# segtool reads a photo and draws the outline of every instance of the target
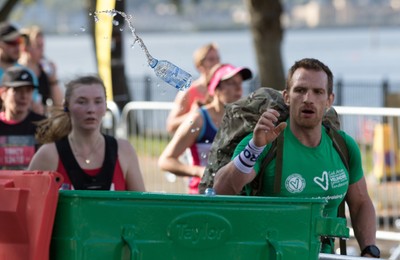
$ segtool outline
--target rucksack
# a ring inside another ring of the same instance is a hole
[[[280,91],[270,88],[260,88],[255,91],[233,103],[226,105],[225,112],[221,124],[214,139],[210,152],[207,165],[199,186],[199,192],[204,193],[205,189],[213,186],[215,173],[223,166],[230,162],[233,152],[240,141],[247,135],[252,132],[261,114],[269,108],[272,108],[278,111],[280,115],[278,119],[279,122],[285,121],[289,116],[289,111],[288,107],[284,102],[283,97]],[[346,144],[341,135],[336,131],[340,129],[340,123],[339,118],[335,110],[332,107],[326,111],[323,120],[323,124],[327,129],[328,134],[331,138],[336,149],[348,169],[348,153]],[[264,160],[260,173],[263,172],[264,167],[276,156],[281,156],[277,151],[279,147],[278,143],[281,138],[277,138],[272,145]],[[254,191],[251,195],[256,195],[260,189],[262,174],[259,174],[250,184]],[[278,173],[280,161],[281,160],[277,160],[277,169],[278,176],[275,177],[276,182],[280,181],[279,177],[281,173]]]

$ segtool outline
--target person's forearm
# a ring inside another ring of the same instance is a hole
[[[51,97],[53,101],[53,105],[56,106],[62,106],[63,100],[63,94],[59,85],[57,83],[51,86]]]
[[[170,158],[161,158],[160,161],[159,165],[162,170],[170,172],[178,176],[191,177],[201,177],[204,171],[205,167],[201,166],[182,164],[179,160],[179,159],[168,157]]]
[[[225,195],[237,195],[242,190],[245,185],[253,180],[255,176],[254,170],[250,173],[246,174],[239,171],[236,167],[232,161],[218,171],[215,176],[214,183],[214,187],[216,194]]]
[[[177,129],[184,121],[187,114],[180,114],[182,115],[177,115],[173,117],[169,118],[168,117],[167,124],[167,130],[170,134],[174,133]]]
[[[358,212],[353,212],[352,220],[352,224],[354,231],[354,233],[360,247],[360,250],[363,250],[366,246],[371,245],[376,245],[376,218],[375,211],[373,206],[371,202],[366,202],[356,211]]]

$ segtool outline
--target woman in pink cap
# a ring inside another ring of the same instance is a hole
[[[209,104],[203,106],[197,110],[189,113],[186,119],[178,128],[173,137],[159,158],[159,166],[162,170],[170,172],[179,176],[185,176],[190,177],[189,186],[189,194],[198,194],[198,186],[206,166],[208,159],[208,155],[213,141],[221,122],[225,109],[225,105],[236,101],[241,98],[243,92],[242,87],[242,81],[252,78],[252,73],[248,68],[240,67],[235,67],[229,64],[217,64],[212,69],[210,75],[212,75],[207,82],[208,90],[213,99]],[[179,159],[180,155],[183,154],[186,148],[190,148],[193,160],[190,165],[182,163]]]
[[[166,124],[167,131],[172,134],[173,134],[191,110],[195,110],[199,108],[200,104],[204,104],[208,103],[208,99],[209,97],[207,89],[207,80],[213,66],[220,63],[220,57],[217,45],[213,43],[209,43],[197,49],[193,55],[194,65],[200,74],[198,78],[192,82],[192,84],[187,91],[179,91],[174,100],[174,106],[169,113]]]

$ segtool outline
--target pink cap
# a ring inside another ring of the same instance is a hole
[[[227,64],[223,64],[214,72],[208,85],[208,90],[210,94],[210,95],[214,95],[215,90],[218,85],[221,81],[226,80],[231,78],[237,74],[240,73],[244,81],[245,80],[249,79],[252,77],[252,73],[248,68],[242,67],[234,67],[233,65]]]

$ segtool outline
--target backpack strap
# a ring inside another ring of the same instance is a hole
[[[331,139],[334,147],[338,153],[342,160],[345,165],[346,168],[349,172],[349,154],[347,146],[343,137],[335,130],[330,127],[327,127],[327,132]],[[343,199],[338,208],[338,217],[345,218],[346,218],[345,211],[345,199]],[[340,251],[341,255],[347,255],[346,239],[340,239],[339,241],[340,247]]]
[[[276,157],[275,179],[274,180],[274,193],[277,194],[280,192],[281,185],[280,187],[282,172],[283,145],[284,136],[282,132],[272,143],[270,148],[261,164],[259,173],[251,183],[252,190],[251,195],[255,196],[260,195],[260,191],[262,190],[264,172],[268,164]]]
[[[275,194],[279,194],[281,190],[282,169],[283,167],[283,150],[284,136],[283,132],[277,137],[277,141],[276,160],[275,171],[274,188],[274,192]]]
[[[60,140],[55,143],[59,157],[65,169],[67,174],[70,179],[72,184],[76,190],[110,190],[111,185],[114,173],[115,166],[118,156],[118,145],[116,139],[110,136],[103,135],[105,139],[105,155],[103,163],[100,171],[97,175],[93,176],[88,175],[84,171],[79,165],[74,156],[67,137]]]
[[[271,146],[262,162],[259,173],[256,176],[250,184],[252,189],[250,195],[255,196],[259,195],[259,193],[262,189],[263,181],[264,171],[267,166],[272,160],[276,155],[277,149],[277,140],[274,140],[271,145]]]
[[[347,146],[343,137],[337,131],[332,128],[328,127],[325,128],[327,128],[327,132],[331,139],[334,147],[338,153],[340,157],[345,165],[346,169],[349,170],[349,154]]]

